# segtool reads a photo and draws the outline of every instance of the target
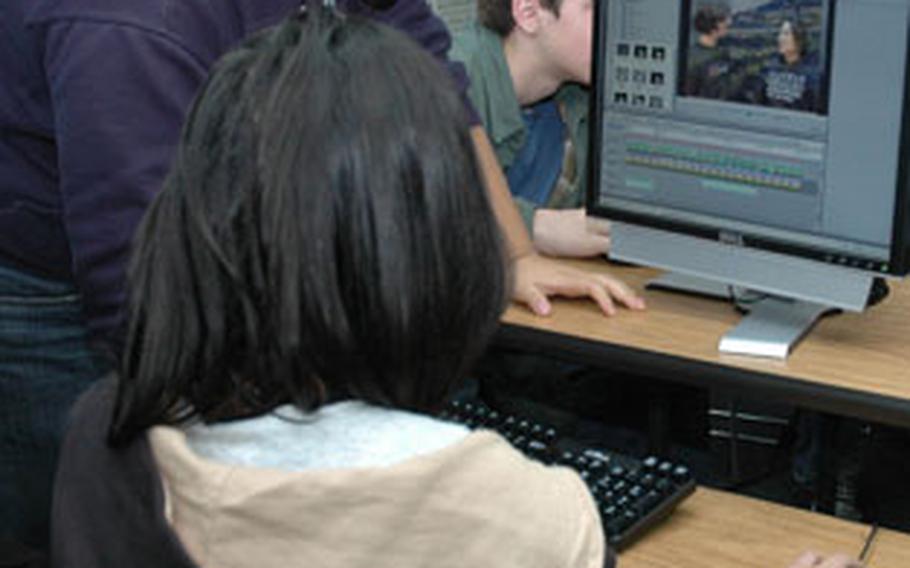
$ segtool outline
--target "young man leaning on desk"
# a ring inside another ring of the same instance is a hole
[[[463,63],[470,79],[468,94],[486,130],[509,184],[509,188],[537,249],[548,256],[583,257],[605,254],[610,246],[609,225],[604,221],[587,220],[583,209],[587,182],[588,140],[588,86],[591,80],[592,44],[594,6],[592,0],[477,0],[477,23],[453,37],[452,59]],[[615,377],[605,382],[603,370],[539,355],[499,348],[484,358],[478,372],[484,396],[492,400],[506,398],[548,402],[547,406],[570,409],[574,414],[607,413],[614,424],[631,424],[647,413],[647,394],[639,381]],[[669,391],[689,398],[693,391],[674,386]],[[644,308],[644,302],[637,298],[629,307]],[[687,425],[685,432],[696,430]]]
[[[509,187],[538,250],[551,256],[584,257],[606,253],[610,245],[608,223],[586,221],[583,207],[586,187],[588,96],[585,87],[590,83],[593,5],[592,0],[477,0],[478,23],[454,37],[451,58],[464,63],[471,81],[469,95],[486,129],[500,164],[507,176]]]

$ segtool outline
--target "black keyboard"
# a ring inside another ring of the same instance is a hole
[[[694,491],[696,483],[686,466],[651,456],[641,459],[581,443],[569,437],[561,436],[556,428],[531,419],[492,410],[480,401],[453,401],[440,417],[474,428],[484,428],[496,431],[527,456],[544,463],[572,467],[584,479],[598,507],[607,542],[617,551],[627,546],[649,528],[670,514],[677,505]]]

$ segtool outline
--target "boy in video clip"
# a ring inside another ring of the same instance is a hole
[[[609,227],[606,222],[587,220],[583,208],[586,184],[588,104],[587,86],[590,82],[593,14],[593,0],[477,0],[478,23],[454,38],[452,59],[463,61],[471,81],[469,94],[488,132],[501,165],[506,173],[511,191],[539,250],[552,256],[585,257],[606,253],[609,247]]]
[[[721,41],[728,33],[732,18],[729,6],[724,2],[711,2],[699,4],[693,19],[693,27],[696,34],[696,41],[689,48],[683,94],[698,97],[725,100],[735,99],[739,94],[741,81],[736,65],[727,49],[721,45]]]

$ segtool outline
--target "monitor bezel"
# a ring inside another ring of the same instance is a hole
[[[853,255],[832,255],[831,251],[800,244],[783,242],[742,232],[741,246],[796,256],[829,264],[838,264],[880,275],[900,277],[910,274],[910,17],[907,18],[907,47],[904,74],[904,91],[898,151],[898,165],[891,246],[886,270],[871,270],[864,267],[874,263],[883,263],[881,259],[864,258]],[[603,85],[606,72],[606,57],[599,55],[607,53],[606,36],[609,3],[613,0],[605,0],[595,3],[591,66],[592,85],[589,100],[589,139],[588,180],[586,195],[586,208],[589,215],[680,233],[713,241],[721,241],[730,231],[690,221],[674,220],[632,212],[599,204],[599,190],[603,173],[601,164],[604,100],[599,85]],[[836,9],[836,0],[832,0],[832,19]],[[827,66],[831,65],[833,53],[828,57]]]

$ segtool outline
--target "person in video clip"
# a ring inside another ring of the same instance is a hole
[[[817,112],[819,103],[820,79],[820,67],[816,59],[807,53],[807,33],[795,20],[787,19],[781,23],[777,36],[777,52],[762,71],[760,89],[757,102],[769,106]]]
[[[721,46],[721,40],[728,34],[732,19],[730,8],[725,2],[712,2],[700,5],[693,20],[693,26],[697,36],[696,41],[689,49],[684,85],[684,94],[697,97],[726,100],[734,99],[739,95],[741,81],[736,65],[727,48]]]

